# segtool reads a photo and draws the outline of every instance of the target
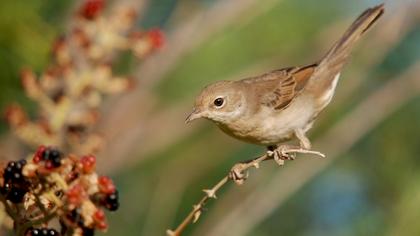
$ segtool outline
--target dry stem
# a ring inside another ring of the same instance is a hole
[[[211,199],[217,199],[216,194],[218,190],[231,180],[232,181],[241,186],[248,177],[248,170],[252,167],[258,169],[261,162],[274,159],[272,155],[268,154],[264,154],[254,159],[242,163],[238,163],[234,165],[229,173],[225,176],[215,185],[210,189],[205,189],[202,191],[206,194],[197,204],[193,205],[193,209],[182,222],[177,227],[174,231],[170,230],[166,232],[168,236],[180,236],[181,234],[189,224],[197,222],[202,213],[204,207],[207,202]],[[316,155],[321,157],[325,157],[325,155],[319,152],[309,150],[299,149],[291,149],[285,148],[282,152],[286,154],[300,153],[305,154],[311,154]]]

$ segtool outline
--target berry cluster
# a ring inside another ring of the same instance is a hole
[[[44,162],[44,165],[46,169],[51,169],[60,167],[61,165],[62,154],[56,149],[48,147],[42,146],[40,146],[35,154],[33,158],[33,162],[36,163]]]
[[[22,203],[24,196],[28,191],[30,184],[22,174],[22,169],[26,164],[26,160],[22,160],[17,162],[13,161],[9,162],[4,170],[3,175],[3,186],[0,187],[0,193],[8,200],[14,203]]]
[[[123,92],[133,87],[133,82],[129,76],[116,75],[113,70],[113,60],[121,51],[130,51],[139,59],[143,59],[164,45],[164,35],[158,28],[146,31],[136,30],[137,6],[125,1],[113,1],[112,8],[105,14],[106,0],[82,0],[67,32],[63,33],[52,46],[51,61],[45,69],[38,75],[28,68],[21,75],[23,87],[28,98],[32,99],[38,106],[37,119],[33,121],[19,105],[11,105],[6,113],[6,119],[13,131],[22,142],[33,149],[42,144],[65,147],[75,153],[97,153],[104,145],[103,137],[91,131],[99,118],[99,110],[104,96]],[[58,218],[61,227],[59,231],[63,236],[72,232],[76,235],[91,236],[97,230],[105,231],[108,227],[104,210],[114,211],[119,208],[119,194],[110,178],[98,175],[95,170],[96,160],[94,155],[78,156],[62,153],[56,148],[40,146],[34,155],[26,158],[27,161],[10,162],[0,167],[0,198],[8,215],[13,219],[16,235],[58,235],[57,231],[41,227],[47,227],[52,218]]]
[[[66,193],[66,198],[71,210],[66,216],[66,221],[72,225],[76,225],[84,231],[89,232],[90,229],[95,228],[102,230],[107,229],[107,226],[105,214],[103,210],[97,207],[95,211],[92,211],[88,214],[83,214],[83,208],[86,207],[87,199],[89,199],[94,205],[103,207],[110,211],[116,211],[119,207],[118,192],[113,182],[109,177],[102,176],[97,179],[95,175],[94,180],[97,184],[97,191],[89,196],[88,192],[93,190],[85,187],[82,182],[75,181],[75,183]],[[95,164],[95,158],[92,156],[85,156],[80,161],[81,166],[80,168],[85,174],[91,175],[92,168]]]
[[[38,75],[28,68],[24,69],[21,74],[21,79],[26,95],[38,105],[38,119],[32,121],[20,105],[13,105],[8,108],[6,114],[6,119],[20,140],[34,148],[45,143],[57,146],[63,146],[77,153],[95,153],[103,147],[104,141],[103,136],[93,132],[92,128],[99,120],[99,107],[102,103],[104,96],[120,93],[127,91],[134,86],[134,79],[128,75],[119,75],[115,73],[113,63],[118,54],[126,51],[130,52],[139,59],[144,59],[162,47],[165,41],[162,31],[158,29],[144,30],[135,29],[137,13],[137,7],[128,1],[114,1],[109,11],[105,11],[107,0],[81,0],[79,6],[67,32],[58,37],[51,47],[51,63]],[[53,159],[47,163],[47,168],[54,168],[60,164]]]
[[[119,208],[118,192],[112,180],[106,176],[99,176],[96,172],[96,157],[92,155],[87,155],[80,158],[74,155],[65,155],[56,148],[40,146],[33,156],[27,161],[11,161],[2,169],[2,184],[0,190],[4,205],[23,204],[26,211],[21,214],[25,221],[29,221],[46,217],[46,221],[41,224],[46,225],[49,220],[45,212],[50,212],[57,216],[61,225],[61,233],[65,234],[69,229],[79,232],[79,235],[88,236],[93,234],[95,230],[105,231],[108,227],[104,210],[115,211]],[[46,235],[50,236],[59,235],[57,231],[53,229],[31,227],[24,231],[26,236]]]
[[[25,236],[58,236],[60,235],[55,229],[43,228],[31,228],[26,232]]]

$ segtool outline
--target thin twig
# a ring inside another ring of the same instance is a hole
[[[193,206],[193,209],[177,228],[173,231],[171,230],[167,230],[167,235],[170,236],[177,236],[181,235],[181,234],[190,223],[194,223],[197,221],[201,214],[204,206],[211,198],[216,198],[215,193],[230,180],[229,176],[227,175],[214,186],[209,190],[205,190],[203,191],[207,193],[206,194],[199,202],[199,203]],[[210,192],[214,194],[212,194],[208,193]]]
[[[215,185],[210,189],[205,189],[203,190],[206,194],[197,204],[193,205],[193,209],[182,222],[174,231],[170,230],[167,230],[167,236],[179,236],[185,229],[190,223],[194,223],[198,220],[201,215],[204,205],[211,199],[217,199],[216,195],[217,191],[221,188],[230,180],[234,181],[238,184],[242,184],[245,179],[246,179],[248,175],[241,174],[244,178],[235,178],[231,170],[231,172],[224,177]],[[237,166],[237,174],[243,173],[252,167],[259,168],[259,163],[269,158],[270,157],[266,154],[245,163],[239,163],[235,165],[233,169]]]
[[[205,189],[202,191],[206,194],[197,204],[193,205],[193,209],[182,222],[177,227],[174,231],[170,230],[167,230],[167,236],[180,236],[181,234],[190,223],[196,223],[200,216],[201,216],[204,205],[211,199],[217,199],[216,195],[217,191],[223,187],[230,180],[234,182],[239,185],[243,184],[246,179],[247,179],[248,175],[247,171],[254,166],[257,170],[261,162],[268,160],[273,160],[273,155],[265,154],[246,162],[242,163],[235,164],[229,173],[224,177],[215,185],[210,189]],[[315,151],[299,149],[284,149],[282,152],[286,154],[297,153],[319,155],[317,156],[325,157],[325,155],[321,153]]]

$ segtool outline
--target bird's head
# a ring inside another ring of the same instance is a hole
[[[244,113],[246,104],[244,94],[239,84],[233,81],[221,81],[210,85],[204,88],[196,99],[194,107],[192,113],[187,117],[186,122],[187,123],[199,118],[205,118],[213,121],[219,123],[226,124],[232,122],[240,117]]]

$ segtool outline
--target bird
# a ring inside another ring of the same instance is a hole
[[[223,132],[239,140],[267,147],[267,153],[272,156],[281,166],[286,160],[295,159],[287,150],[292,148],[296,153],[312,153],[317,155],[324,156],[324,154],[311,150],[311,143],[306,134],[312,127],[317,117],[331,101],[336,89],[341,71],[348,60],[352,49],[355,44],[361,37],[384,13],[384,4],[380,4],[364,11],[351,25],[319,61],[305,66],[295,66],[279,69],[260,75],[234,81],[219,81],[205,87],[196,98],[192,112],[186,117],[186,124],[201,117],[214,122]],[[280,145],[294,139],[299,141],[299,146]]]

